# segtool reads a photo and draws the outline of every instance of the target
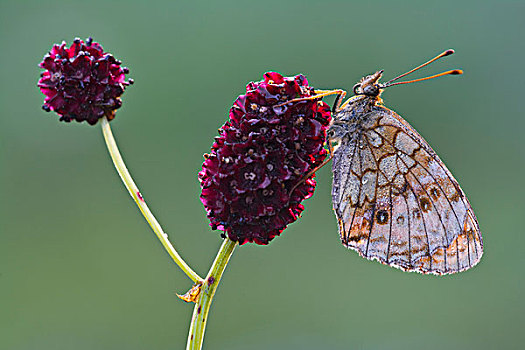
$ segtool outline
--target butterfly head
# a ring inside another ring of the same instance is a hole
[[[359,83],[353,86],[353,91],[355,95],[363,95],[371,97],[375,97],[379,96],[383,87],[378,81],[382,76],[384,70],[380,70],[373,74],[362,78]]]

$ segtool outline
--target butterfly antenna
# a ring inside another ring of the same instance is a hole
[[[449,49],[444,51],[440,54],[428,61],[414,68],[409,71],[394,78],[383,84],[384,87],[395,85],[391,83],[395,81],[420,69],[443,57],[449,56],[455,52],[453,49]],[[460,73],[446,73],[449,74],[462,74]],[[435,77],[434,75],[432,78]],[[445,75],[447,74],[442,74]],[[420,80],[415,80],[418,81]]]
[[[381,87],[383,88],[390,87],[392,86],[406,84],[422,81],[431,79],[439,77],[446,75],[458,75],[463,74],[463,71],[458,69],[454,69],[456,70],[451,70],[434,75],[428,77],[401,82],[391,83],[387,85],[386,84]]]

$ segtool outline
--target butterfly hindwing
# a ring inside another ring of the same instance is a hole
[[[358,251],[364,257],[407,270],[436,274],[455,273],[472,267],[480,260],[482,252],[482,241],[477,222],[469,203],[456,181],[443,163],[422,137],[396,113],[382,106],[374,106],[351,135],[342,141],[334,153],[333,166],[334,178],[332,195],[334,208],[339,224],[340,235],[343,245]]]

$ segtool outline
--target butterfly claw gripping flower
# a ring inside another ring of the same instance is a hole
[[[65,42],[54,45],[50,52],[46,54],[39,66],[45,70],[41,74],[41,78],[38,83],[39,88],[46,97],[42,108],[47,111],[54,111],[60,115],[60,120],[67,122],[74,120],[79,122],[86,121],[93,126],[99,119],[105,116],[109,121],[115,117],[115,112],[122,104],[120,97],[123,93],[126,86],[132,84],[134,80],[125,81],[125,74],[130,73],[127,68],[121,66],[121,62],[117,60],[110,54],[104,52],[100,44],[89,38],[85,42],[77,38],[68,49]]]
[[[316,184],[313,175],[304,182],[304,176],[321,164],[328,154],[323,146],[330,117],[330,107],[318,99],[300,100],[316,94],[304,76],[284,77],[274,72],[267,72],[261,82],[252,82],[247,85],[246,94],[238,97],[230,111],[229,120],[222,126],[209,154],[205,158],[199,177],[202,189],[201,198],[212,228],[225,231],[230,239],[241,244],[248,242],[265,245],[299,217],[304,208],[301,202],[312,195]]]

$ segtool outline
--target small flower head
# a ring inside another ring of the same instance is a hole
[[[73,120],[80,122],[85,121],[92,125],[105,115],[111,121],[115,116],[115,112],[122,104],[120,97],[123,93],[126,86],[132,84],[134,80],[125,81],[125,74],[130,73],[127,68],[121,66],[121,62],[117,60],[110,54],[104,52],[100,44],[89,38],[85,42],[76,38],[68,49],[65,42],[59,45],[55,44],[49,53],[45,55],[43,60],[39,65],[44,70],[38,83],[39,88],[46,97],[42,108],[46,111],[55,111],[60,117],[60,121],[69,122]]]
[[[242,244],[249,242],[265,245],[299,217],[304,208],[301,202],[312,195],[316,185],[313,175],[304,182],[304,177],[322,163],[327,153],[323,146],[330,117],[330,110],[327,104],[318,100],[292,100],[316,95],[304,76],[286,77],[274,72],[265,73],[263,81],[248,83],[245,94],[238,97],[230,111],[229,120],[222,126],[209,154],[205,158],[199,177],[202,189],[201,200],[206,208],[211,228],[226,231],[229,238]]]

